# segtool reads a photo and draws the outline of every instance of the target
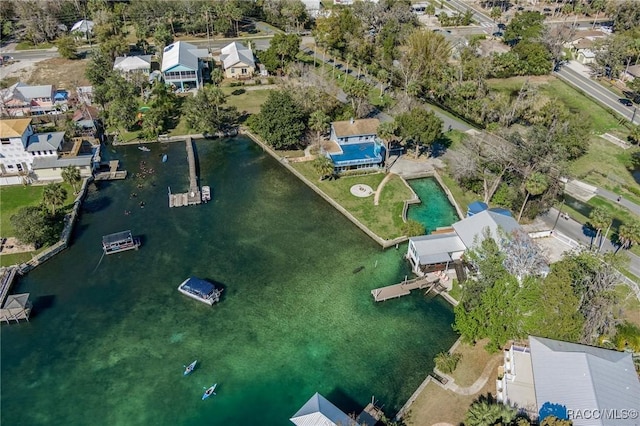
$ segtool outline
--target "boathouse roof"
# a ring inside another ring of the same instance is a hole
[[[130,230],[126,230],[128,231],[124,231],[111,234],[102,237],[103,244],[109,244],[122,241],[132,237],[132,234]]]
[[[298,426],[313,426],[320,425],[325,426],[348,425],[358,425],[337,407],[321,395],[316,392],[298,411],[290,420],[293,423]]]

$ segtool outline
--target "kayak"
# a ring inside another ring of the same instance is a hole
[[[217,384],[217,383],[206,389],[202,397],[202,400],[204,400],[208,398],[212,395],[216,395],[215,391]]]
[[[184,371],[183,375],[186,376],[192,373],[194,370],[197,363],[197,360],[196,360],[192,362],[192,363],[185,367],[185,371]]]

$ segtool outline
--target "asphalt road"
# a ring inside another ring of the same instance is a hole
[[[630,107],[620,104],[620,97],[595,81],[577,72],[566,66],[561,66],[559,70],[554,72],[554,74],[585,93],[601,104],[615,112],[622,117],[630,121],[633,117],[633,124],[640,124],[640,112],[637,105]]]
[[[487,27],[496,25],[495,21],[488,16],[484,14],[473,8],[464,2],[460,0],[447,0],[447,4],[452,7],[464,13],[468,10],[471,10],[473,13],[473,19],[477,22],[482,26],[487,26]]]
[[[587,247],[596,247],[600,240],[595,240],[595,232],[584,225],[572,219],[558,218],[558,210],[552,207],[547,213],[539,216],[549,227],[549,229],[553,229],[554,223],[557,231],[581,243]],[[630,263],[627,269],[636,276],[640,278],[640,257],[626,250],[620,250],[629,256]],[[601,251],[604,252],[615,252],[618,246],[613,244],[610,239],[610,235],[604,240]]]

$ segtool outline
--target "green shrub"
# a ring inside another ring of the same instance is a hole
[[[461,359],[462,355],[458,353],[452,354],[448,352],[442,352],[438,353],[434,359],[436,366],[436,368],[446,374],[450,374],[456,369],[457,365]]]

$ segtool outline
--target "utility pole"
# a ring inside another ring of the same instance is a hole
[[[211,53],[210,32],[209,27],[209,12],[207,8],[205,13],[206,17],[207,35],[208,51],[210,55]]]
[[[561,205],[559,208],[557,216],[554,223],[553,227],[551,231],[552,232],[555,230],[556,226],[561,215],[562,210],[562,206],[563,208],[565,202],[565,198],[563,197]]]

